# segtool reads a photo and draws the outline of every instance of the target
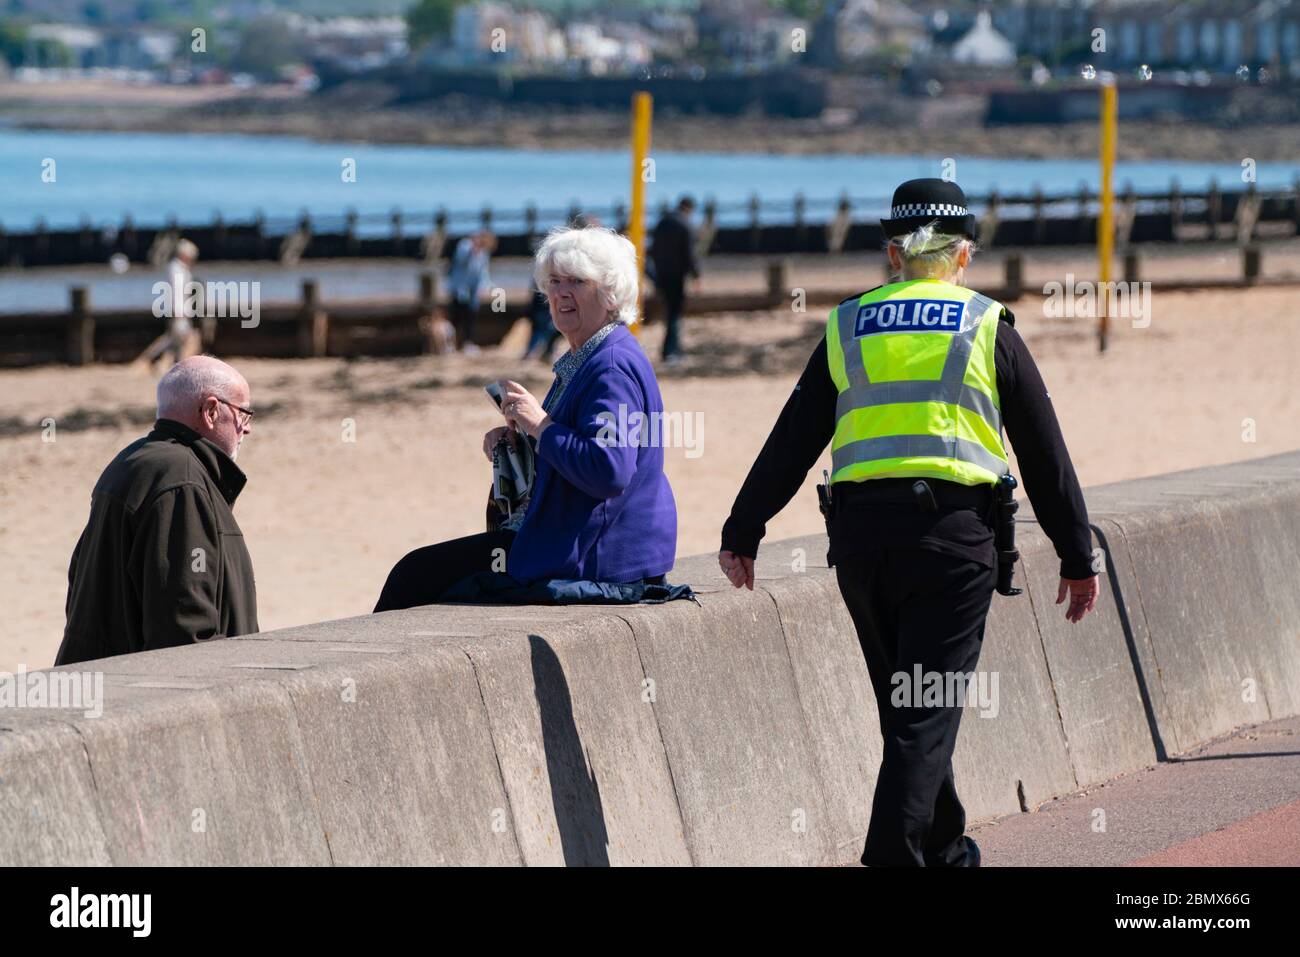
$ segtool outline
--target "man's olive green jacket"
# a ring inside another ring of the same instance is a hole
[[[161,418],[148,435],[123,449],[103,472],[92,493],[90,518],[71,557],[64,638],[55,663],[61,665],[139,651],[257,632],[255,584],[251,560],[231,508],[247,479],[227,454],[186,426]]]

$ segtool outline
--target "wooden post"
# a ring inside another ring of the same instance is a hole
[[[802,192],[797,192],[793,202],[793,211],[797,248],[802,252],[808,252],[807,245],[807,225],[805,221],[806,207],[806,198]]]
[[[1123,278],[1126,283],[1135,283],[1140,281],[1140,263],[1139,254],[1135,251],[1130,249],[1126,251],[1123,260]]]
[[[440,207],[435,215],[434,223],[435,229],[427,255],[428,262],[435,264],[442,259],[447,240],[448,228],[448,214],[445,207]]]
[[[344,237],[344,245],[346,254],[350,256],[358,255],[360,249],[357,231],[358,215],[356,209],[350,208],[345,212]]]
[[[767,263],[767,288],[770,305],[774,308],[782,304],[788,296],[789,290],[789,261],[785,259],[773,259]]]
[[[27,265],[46,265],[49,253],[49,242],[48,227],[44,217],[38,217],[34,229],[34,234],[32,247],[33,261]]]
[[[838,254],[842,252],[846,243],[851,226],[851,204],[847,192],[843,192],[839,200],[835,216],[827,226],[827,248],[829,253]]]
[[[66,329],[66,358],[69,363],[75,365],[85,365],[94,361],[94,319],[90,309],[89,289],[85,287],[72,287],[70,291],[70,307]]]
[[[392,255],[400,257],[403,251],[402,232],[402,214],[399,209],[393,209],[390,214]]]
[[[1136,218],[1137,197],[1131,181],[1126,181],[1120,200],[1118,214],[1115,220],[1116,232],[1116,244],[1119,250],[1126,250],[1130,244]]]
[[[993,245],[998,227],[1000,214],[1000,197],[997,189],[992,189],[987,197],[986,210],[984,214],[979,220],[977,228],[978,242],[981,247],[987,248]]]
[[[430,354],[440,352],[436,327],[438,319],[437,309],[438,275],[435,270],[426,270],[419,274],[419,289],[416,313],[417,325],[422,334],[424,354]]]
[[[420,273],[419,280],[419,308],[422,314],[432,313],[436,309],[437,297],[437,273],[433,271],[425,271]]]
[[[1183,223],[1184,210],[1180,184],[1175,179],[1171,184],[1169,196],[1170,234],[1174,240],[1178,240]]]
[[[303,358],[322,357],[327,354],[328,328],[328,313],[321,307],[317,280],[303,280],[302,285],[302,301],[298,322],[298,341],[297,346],[298,356]]]
[[[94,250],[95,242],[95,235],[89,218],[83,215],[80,220],[78,232],[78,242],[79,252],[83,260],[94,258],[101,261],[108,257],[99,254]]]
[[[124,215],[119,231],[119,243],[121,251],[132,261],[136,260],[138,253],[138,236],[134,226],[133,219],[129,213]]]
[[[1258,280],[1261,270],[1261,251],[1257,245],[1250,245],[1243,248],[1243,279],[1246,284],[1254,285]]]
[[[759,252],[761,245],[760,209],[760,198],[756,192],[751,194],[748,204],[750,219],[750,246],[751,252]]]
[[[252,225],[255,239],[254,244],[256,258],[260,259],[264,259],[266,255],[266,247],[267,239],[265,231],[266,222],[265,213],[260,209],[256,211]]]
[[[1021,255],[1013,254],[1004,257],[1004,270],[1006,297],[1011,300],[1019,299],[1023,291],[1023,265]]]
[[[1256,228],[1261,210],[1262,202],[1258,193],[1256,184],[1252,182],[1248,186],[1244,195],[1239,195],[1235,215],[1237,227],[1237,240],[1239,245],[1243,247],[1250,245],[1256,239]]]
[[[1047,220],[1046,222],[1044,196],[1041,186],[1036,186],[1033,194],[1034,240],[1036,245],[1043,245],[1046,240]]]
[[[1218,186],[1217,179],[1212,179],[1207,196],[1207,217],[1209,224],[1209,238],[1215,241],[1219,238],[1220,226],[1219,222],[1222,210],[1222,197]]]
[[[1081,182],[1077,196],[1077,210],[1076,221],[1079,232],[1078,234],[1079,242],[1095,241],[1095,228],[1090,229],[1089,209],[1090,197],[1089,186]]]
[[[1293,205],[1293,216],[1295,231],[1296,235],[1300,235],[1300,175],[1294,179],[1292,187]]]
[[[706,258],[710,251],[717,232],[717,205],[715,197],[709,196],[704,201],[702,221],[695,235],[695,254],[700,259]]]

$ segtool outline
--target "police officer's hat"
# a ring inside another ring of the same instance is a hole
[[[976,218],[969,210],[964,192],[956,183],[936,178],[922,178],[907,181],[900,185],[893,194],[890,217],[880,220],[885,234],[890,238],[911,232],[920,227],[938,221],[938,232],[953,235],[963,235],[974,240],[977,235]]]

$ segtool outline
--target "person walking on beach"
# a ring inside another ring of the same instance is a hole
[[[694,250],[694,235],[692,221],[695,204],[692,198],[687,195],[681,197],[675,210],[665,214],[656,226],[652,238],[649,260],[653,270],[652,278],[664,304],[666,329],[661,354],[665,362],[672,363],[679,360],[681,354],[680,337],[680,325],[686,302],[686,282],[688,277],[698,278],[699,272]]]
[[[190,298],[187,294],[193,279],[192,268],[199,255],[198,247],[189,239],[181,239],[177,242],[173,257],[167,265],[166,289],[159,301],[163,304],[163,315],[168,321],[167,331],[152,344],[142,357],[150,365],[163,355],[170,353],[172,366],[197,350],[194,342],[195,334]]]
[[[495,238],[489,230],[481,230],[473,235],[462,239],[456,246],[448,277],[448,286],[451,321],[456,330],[457,348],[469,355],[476,354],[479,348],[473,341],[473,327],[480,307],[481,299],[490,287],[489,265],[492,252],[495,248]]]

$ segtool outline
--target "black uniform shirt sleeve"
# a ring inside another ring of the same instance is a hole
[[[749,557],[756,557],[759,543],[766,531],[766,523],[786,506],[800,488],[807,474],[832,439],[835,427],[837,391],[829,371],[826,342],[824,336],[812,355],[743,485],[722,531],[722,549]]]
[[[1013,327],[1012,321],[999,321],[996,342],[996,373],[1004,430],[1016,454],[1021,483],[1033,507],[1037,521],[1052,542],[1061,561],[1060,576],[1074,580],[1092,576],[1092,554],[1091,535],[1084,498],[1045,384],[1025,343]]]
[[[1041,527],[1052,541],[1061,562],[1061,577],[1084,578],[1091,576],[1091,535],[1083,496],[1044,382],[1008,311],[1008,321],[998,322],[995,361],[1004,428],[1017,456],[1021,481]],[[824,337],[816,348],[738,494],[722,533],[722,549],[754,558],[768,522],[790,502],[834,434],[837,390],[830,376]]]

